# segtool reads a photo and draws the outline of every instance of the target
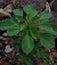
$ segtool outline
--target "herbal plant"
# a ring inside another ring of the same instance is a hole
[[[13,12],[14,16],[9,19],[7,19],[0,21],[0,29],[3,30],[7,30],[8,35],[12,37],[13,38],[15,42],[15,46],[14,47],[17,53],[18,50],[20,53],[21,54],[17,56],[17,58],[19,62],[17,65],[22,65],[20,64],[24,65],[33,65],[33,59],[36,58],[41,60],[42,61],[44,60],[42,59],[47,59],[49,57],[50,53],[47,51],[45,51],[41,48],[43,47],[49,49],[56,47],[55,46],[54,35],[57,35],[57,25],[49,24],[48,22],[49,20],[52,16],[52,14],[46,11],[44,11],[40,13],[37,13],[39,12],[35,10],[32,6],[28,5],[27,5],[22,8],[24,9],[17,9],[13,10]],[[25,64],[24,63],[25,61]]]

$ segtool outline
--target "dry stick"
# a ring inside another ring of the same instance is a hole
[[[6,12],[11,13],[12,12],[14,8],[13,8],[12,4],[8,4],[10,5],[7,5],[4,9]]]
[[[46,2],[46,9],[45,10],[49,12],[50,13],[51,13],[51,9],[49,4],[50,3]]]
[[[4,9],[0,8],[0,14],[2,14],[2,15],[11,17],[10,13],[6,12]]]

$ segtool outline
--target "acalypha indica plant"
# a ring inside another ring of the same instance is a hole
[[[0,30],[5,31],[3,30],[7,30],[8,35],[14,39],[15,43],[14,47],[16,51],[19,51],[20,53],[21,54],[17,56],[18,61],[19,59],[19,64],[16,65],[22,65],[20,64],[25,65],[33,65],[33,63],[32,59],[35,57],[39,59],[42,58],[40,59],[48,58],[50,54],[48,51],[45,51],[41,48],[43,47],[49,49],[56,47],[55,46],[54,35],[57,35],[57,25],[51,24],[48,23],[49,20],[52,16],[52,14],[46,11],[44,11],[40,13],[37,13],[39,12],[32,7],[33,6],[27,5],[22,8],[24,9],[14,9],[13,12],[14,15],[9,19],[5,19],[1,21],[0,19]],[[25,56],[26,58],[27,59],[25,64],[23,63]]]

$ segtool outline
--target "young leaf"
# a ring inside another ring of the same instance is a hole
[[[33,61],[30,59],[29,58],[26,62],[26,65],[33,65]]]
[[[33,23],[39,21],[39,17],[37,16],[38,17],[33,17],[31,20]]]
[[[47,33],[41,33],[40,36],[40,41],[41,45],[42,45],[47,48],[54,48],[55,47],[55,43],[54,39],[52,35]]]
[[[54,35],[57,35],[57,25],[51,24],[51,28],[52,27],[54,31]]]
[[[24,55],[20,55],[16,57],[18,58],[17,59],[20,61],[22,61],[24,59]]]
[[[19,25],[15,24],[16,25],[12,25],[8,30],[8,35],[11,36],[17,35],[20,31],[19,29]]]
[[[25,23],[24,23],[20,25],[20,31],[21,31],[25,30],[27,26],[26,25]]]
[[[34,42],[32,38],[27,34],[23,37],[22,44],[22,49],[24,53],[28,54],[33,50],[34,46]]]
[[[26,21],[25,20],[24,18],[20,16],[19,16],[14,17],[18,20],[22,21]]]
[[[14,48],[16,52],[18,52],[20,48],[21,44],[20,42],[21,42],[19,38],[19,36],[12,36],[12,38],[14,41]]]
[[[9,28],[10,25],[12,25],[10,21],[7,19],[2,21],[1,20],[0,28],[1,30],[5,30]]]
[[[46,11],[42,11],[44,12],[41,12],[39,16],[40,17],[39,21],[40,19],[41,23],[46,22],[52,17],[52,14]]]
[[[46,51],[42,50],[38,50],[36,54],[36,56],[40,59],[45,59],[46,58],[47,59],[50,55],[50,53]]]
[[[22,18],[23,14],[23,10],[21,9],[15,9],[14,11],[13,9],[13,13],[17,16],[21,16]]]
[[[44,24],[46,23],[42,24],[39,25],[40,29],[52,34],[54,34],[54,31],[51,25],[49,24]]]
[[[31,25],[29,28],[30,28],[30,33],[33,38],[36,39],[38,38],[38,33],[36,27],[35,27]]]
[[[24,11],[26,14],[31,16],[32,17],[36,16],[38,13],[32,6],[28,5],[24,6]]]
[[[13,25],[17,23],[16,19],[12,17],[11,19],[6,19],[1,21],[0,28],[2,30],[6,30],[12,26]]]

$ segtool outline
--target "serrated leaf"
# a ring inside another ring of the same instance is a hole
[[[10,27],[8,26],[12,24],[8,22],[10,21],[7,19],[5,20],[4,20],[0,22],[1,23],[0,26],[1,31],[2,30],[6,30],[6,29]]]
[[[42,45],[46,48],[54,48],[55,46],[55,41],[52,35],[47,33],[41,33],[40,36],[40,41],[41,45]]]
[[[40,24],[39,27],[40,29],[52,34],[54,34],[54,31],[51,25],[49,24]]]
[[[42,50],[38,50],[36,54],[36,56],[40,59],[47,59],[50,55],[51,54],[47,51]]]
[[[46,22],[52,17],[52,14],[46,11],[42,11],[44,12],[41,12],[39,16],[41,18],[39,18],[41,22],[41,23]]]
[[[32,38],[27,34],[23,37],[22,44],[22,49],[24,53],[28,54],[33,50],[34,46],[34,42]]]
[[[35,27],[31,25],[29,28],[30,28],[30,33],[33,38],[36,39],[38,38],[38,33],[36,27]]]
[[[16,25],[12,25],[11,28],[8,29],[8,35],[11,36],[17,35],[19,32],[19,25],[15,24]]]
[[[51,28],[52,27],[54,31],[54,35],[57,35],[57,25],[51,24]]]
[[[23,14],[23,10],[21,9],[15,9],[14,11],[13,9],[13,13],[17,16],[21,16],[22,18]]]
[[[23,6],[25,7],[23,8],[26,14],[31,16],[32,17],[36,16],[38,13],[32,6],[28,5],[25,5],[27,6]]]
[[[0,28],[2,30],[7,30],[9,28],[13,25],[17,23],[17,21],[13,18],[9,19],[6,19],[1,21]]]
[[[30,20],[33,22],[37,22],[39,19],[39,17],[34,17]]]

